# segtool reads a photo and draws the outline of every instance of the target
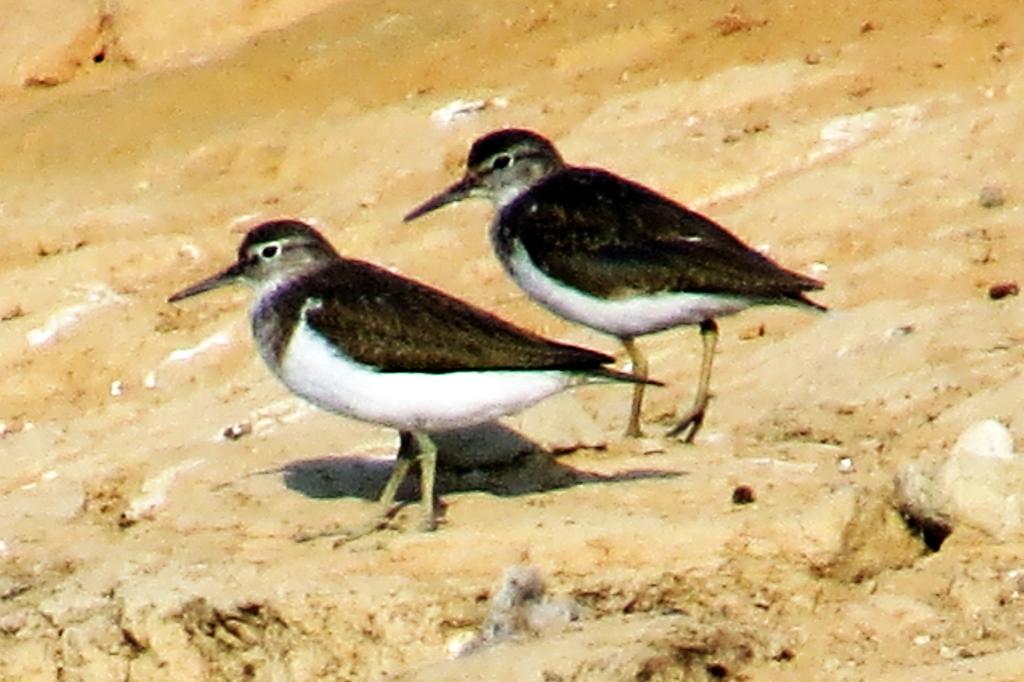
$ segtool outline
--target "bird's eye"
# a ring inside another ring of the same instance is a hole
[[[272,244],[263,247],[260,251],[261,257],[265,259],[273,259],[279,254],[280,250],[279,246],[276,244]]]
[[[500,154],[493,159],[492,168],[496,170],[500,170],[509,167],[512,163],[512,157],[507,154]]]

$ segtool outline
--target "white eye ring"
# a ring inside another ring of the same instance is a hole
[[[280,251],[280,248],[278,244],[270,244],[261,248],[259,252],[260,256],[265,259],[272,259],[279,255]]]
[[[492,164],[492,169],[499,170],[509,167],[513,162],[512,156],[508,154],[500,154],[494,157]]]

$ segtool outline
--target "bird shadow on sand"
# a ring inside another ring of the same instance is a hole
[[[500,496],[517,496],[586,484],[624,482],[633,480],[675,478],[686,473],[662,469],[639,469],[608,475],[585,471],[562,463],[539,445],[515,431],[497,423],[489,423],[467,429],[434,434],[438,450],[437,492],[441,494],[470,491],[481,491]],[[394,458],[354,454],[295,460],[277,469],[261,473],[281,473],[288,488],[312,498],[323,499],[354,497],[369,500],[377,499],[394,465]],[[400,488],[396,499],[408,501],[418,498],[418,471],[415,466]]]

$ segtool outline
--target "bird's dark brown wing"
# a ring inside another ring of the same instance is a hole
[[[817,280],[789,271],[749,247],[712,220],[638,184],[598,169],[572,168],[552,175],[502,212],[498,242],[519,239],[535,263],[550,276],[599,296],[612,297],[676,291],[740,295],[750,298],[794,300],[810,304],[801,293],[822,288]]]
[[[582,371],[613,377],[601,367],[614,359],[601,353],[547,340],[423,284],[404,278],[362,261],[343,259],[311,276],[303,288],[306,294],[320,301],[306,308],[306,321],[316,331],[333,341],[350,358],[383,371],[447,372],[464,370],[551,369]]]

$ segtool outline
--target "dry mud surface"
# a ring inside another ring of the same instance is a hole
[[[0,677],[4,680],[884,680],[1020,680],[1024,666],[1024,553],[1019,524],[954,521],[937,552],[898,513],[894,479],[906,466],[941,462],[965,427],[988,418],[1024,435],[1024,313],[1019,296],[990,299],[989,286],[1023,276],[1024,15],[1013,1],[553,2],[537,4],[346,0],[236,3],[187,15],[172,2],[53,2],[5,4],[0,83]],[[622,355],[614,340],[558,320],[524,299],[502,274],[485,239],[490,207],[469,203],[404,226],[403,212],[455,178],[470,140],[502,124],[533,127],[553,138],[570,161],[611,167],[700,209],[790,267],[822,277],[829,315],[760,308],[723,320],[708,423],[692,447],[659,436],[694,388],[700,348],[697,332],[684,328],[641,340],[665,389],[650,391],[643,442],[622,439],[629,389],[597,385],[549,400],[504,425],[449,444],[448,452],[470,459],[533,443],[538,451],[501,466],[464,467],[441,475],[445,522],[435,534],[415,533],[416,505],[401,510],[392,529],[348,544],[292,542],[294,532],[367,519],[396,447],[393,432],[314,411],[289,396],[254,355],[245,319],[246,291],[223,291],[173,308],[167,294],[228,263],[244,229],[265,218],[296,215],[319,225],[341,250],[425,280],[543,333]],[[510,635],[453,660],[448,652],[492,621],[501,573],[516,565],[533,566],[546,581],[548,618],[509,616]],[[484,107],[446,122],[434,113],[458,99],[481,100]],[[734,505],[734,489],[746,485],[756,500]]]

